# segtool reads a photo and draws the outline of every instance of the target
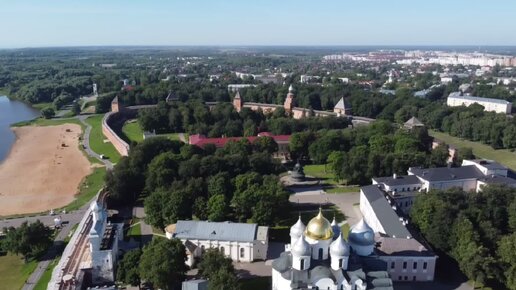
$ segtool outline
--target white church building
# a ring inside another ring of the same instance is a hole
[[[310,220],[306,227],[300,219],[290,229],[291,242],[286,246],[285,251],[272,264],[272,290],[306,289],[357,290],[372,289],[376,287],[383,289],[393,289],[392,282],[387,271],[387,264],[375,255],[375,238],[374,231],[362,220],[351,228],[347,242],[343,237],[335,220],[331,223],[324,217],[320,209],[318,215]]]
[[[186,248],[187,254],[187,259],[186,264],[191,267],[195,264],[197,258],[200,258],[206,249],[213,248],[217,249],[236,262],[251,262],[257,260],[264,260],[267,258],[268,244],[268,227],[262,226],[255,224],[224,222],[194,221],[187,220],[180,220],[175,224],[171,224],[165,228],[166,237],[170,239],[175,238],[180,239]]]

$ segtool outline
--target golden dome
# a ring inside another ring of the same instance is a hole
[[[322,215],[322,211],[320,207],[318,215],[310,220],[306,227],[305,234],[308,237],[314,240],[327,240],[333,238],[333,231],[330,222]]]

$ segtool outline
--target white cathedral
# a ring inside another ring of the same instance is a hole
[[[272,266],[272,290],[308,289],[329,290],[359,290],[376,288],[387,289],[392,289],[392,281],[386,271],[387,266],[385,262],[372,255],[375,247],[375,237],[374,232],[363,219],[358,223],[351,227],[347,241],[343,238],[339,227],[334,218],[331,224],[323,215],[320,208],[318,215],[310,220],[305,228],[300,216],[298,220],[290,229],[291,242],[286,247],[286,251],[282,253],[280,257],[274,260]]]

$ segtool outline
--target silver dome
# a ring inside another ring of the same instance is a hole
[[[306,227],[305,226],[301,220],[301,216],[300,215],[295,225],[293,225],[290,229],[290,235],[295,237],[299,237],[302,236],[303,232],[304,232]]]
[[[311,256],[311,249],[310,245],[306,241],[303,235],[301,237],[297,239],[292,247],[291,252],[294,254],[292,255],[301,256]]]
[[[339,235],[336,240],[331,243],[330,248],[330,255],[342,257],[343,256],[349,256],[350,254],[350,248],[348,244],[341,235]]]
[[[349,242],[353,244],[362,245],[372,245],[375,243],[374,238],[374,232],[371,227],[367,224],[363,218],[358,223],[351,227],[351,229],[348,238]]]

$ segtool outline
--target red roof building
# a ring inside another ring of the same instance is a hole
[[[189,138],[189,145],[195,145],[199,147],[203,147],[207,144],[214,144],[218,148],[224,147],[227,143],[232,141],[236,142],[242,139],[247,139],[251,144],[260,137],[271,137],[278,145],[278,151],[274,157],[279,158],[288,158],[289,154],[289,145],[290,135],[273,135],[269,132],[262,132],[257,135],[259,136],[239,137],[230,137],[212,138],[208,138],[204,135],[200,134],[191,135]]]

